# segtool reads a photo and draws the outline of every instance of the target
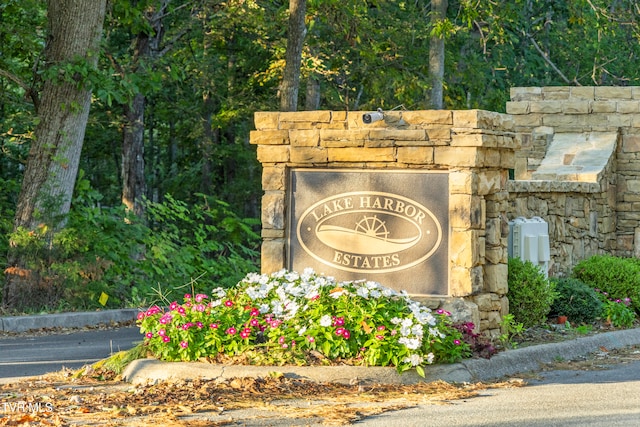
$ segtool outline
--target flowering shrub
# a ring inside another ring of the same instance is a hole
[[[601,289],[594,289],[598,293],[603,303],[602,311],[603,317],[615,327],[631,327],[636,317],[631,305],[632,305],[631,299],[627,297],[623,299],[618,299],[610,298],[608,293],[600,290]]]
[[[395,366],[400,373],[414,367],[424,377],[423,365],[438,362],[454,362],[470,354],[469,345],[463,341],[461,332],[452,326],[448,312],[441,310],[433,311],[410,299],[405,292],[399,293],[372,281],[336,282],[333,278],[317,275],[309,268],[301,274],[284,270],[270,275],[249,274],[232,289],[216,288],[210,294],[185,295],[182,305],[172,301],[167,312],[156,305],[139,314],[138,321],[147,348],[154,356],[167,361],[191,361],[206,357],[212,359],[241,356],[251,364],[301,364],[341,362],[369,366]]]

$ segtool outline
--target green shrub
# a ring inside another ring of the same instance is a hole
[[[9,235],[13,243],[12,253],[22,260],[26,281],[20,300],[15,309],[24,310],[89,309],[147,305],[154,302],[164,303],[188,292],[199,292],[209,288],[212,283],[224,287],[233,286],[249,272],[257,269],[259,235],[252,230],[258,220],[239,218],[226,203],[212,197],[201,195],[201,202],[190,206],[167,195],[163,203],[147,203],[147,221],[143,221],[127,213],[123,206],[112,208],[98,208],[98,195],[81,179],[65,228],[58,230],[43,224],[35,230],[19,229]],[[106,301],[100,299],[103,294],[109,296]]]
[[[515,323],[522,323],[524,327],[530,327],[539,325],[545,322],[553,301],[556,295],[553,284],[547,279],[539,268],[529,261],[523,261],[518,258],[511,258],[508,262],[508,291],[507,296],[509,300],[509,311],[513,315]]]
[[[619,300],[608,300],[604,301],[603,315],[605,319],[615,327],[632,327],[636,317],[634,311],[629,307],[630,300],[625,301],[617,299]]]
[[[631,302],[631,306],[636,313],[640,313],[640,261],[633,258],[625,258],[606,255],[598,255],[582,261],[577,264],[573,270],[573,276],[594,288],[602,292],[607,294],[609,299],[621,299],[630,298]]]
[[[556,298],[551,306],[550,314],[556,316],[567,316],[570,321],[574,323],[590,323],[596,320],[602,314],[603,304],[595,290],[580,280],[573,278],[552,279],[557,294]]]

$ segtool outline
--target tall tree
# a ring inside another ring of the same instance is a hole
[[[106,0],[49,0],[47,4],[48,30],[45,48],[45,79],[38,107],[38,124],[35,130],[35,137],[31,144],[15,215],[14,228],[34,229],[43,222],[54,229],[63,226],[65,215],[69,212],[91,101],[91,90],[84,78],[96,68],[106,8]],[[9,267],[3,292],[3,304],[10,307],[22,303],[20,297],[29,293],[21,288],[20,271],[24,262],[10,253],[8,259]]]
[[[283,77],[280,88],[280,109],[283,111],[296,111],[297,109],[301,64],[302,51],[306,34],[305,15],[306,17],[306,0],[290,0],[289,7],[289,20],[287,41],[286,60]]]
[[[128,104],[124,104],[125,125],[123,131],[122,172],[122,203],[138,217],[144,217],[144,206],[142,202],[146,192],[144,145],[146,96],[140,92],[136,92]],[[167,8],[171,0],[161,0],[155,8],[148,8],[145,13],[148,24],[147,28],[142,28],[136,36],[134,43],[135,47],[132,60],[133,64],[133,72],[144,71],[147,62],[153,64],[154,60],[162,55],[161,44],[164,34],[163,18],[167,13]]]
[[[445,60],[445,52],[444,33],[442,30],[442,23],[445,19],[448,5],[448,0],[431,0],[431,24],[432,26],[429,49],[429,75],[431,84],[431,88],[428,103],[431,109],[443,109],[443,104]]]

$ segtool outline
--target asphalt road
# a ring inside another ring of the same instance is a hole
[[[640,360],[632,363],[613,365],[608,369],[595,371],[557,371],[541,373],[541,380],[530,381],[528,386],[519,388],[491,389],[484,392],[478,397],[445,405],[418,406],[414,408],[370,418],[359,424],[370,427],[378,427],[394,425],[401,420],[403,427],[421,426],[476,427],[488,426],[497,427],[550,427],[595,427],[636,426],[640,425]]]
[[[12,377],[36,376],[66,368],[75,369],[105,358],[116,352],[134,347],[136,342],[142,341],[142,337],[137,327],[128,327],[108,330],[97,330],[41,336],[24,336],[0,338],[0,380]]]

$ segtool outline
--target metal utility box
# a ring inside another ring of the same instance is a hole
[[[524,261],[529,261],[538,266],[547,278],[550,258],[550,246],[548,230],[548,223],[539,217],[533,217],[529,219],[523,217],[519,217],[509,222],[508,253],[510,258],[517,257]]]

